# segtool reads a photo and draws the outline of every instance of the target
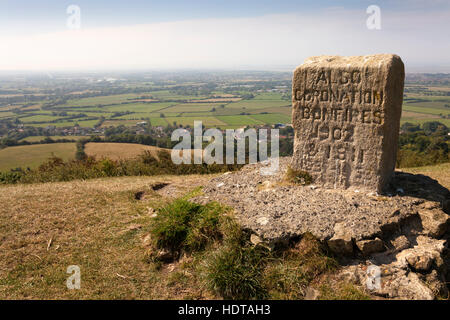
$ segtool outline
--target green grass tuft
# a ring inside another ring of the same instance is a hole
[[[328,256],[327,252],[321,243],[310,234],[305,234],[299,243],[280,254],[280,256],[273,260],[268,266],[265,273],[265,284],[272,298],[277,299],[303,299],[306,287],[319,275],[336,270],[338,265],[336,260]]]
[[[212,291],[226,299],[260,299],[267,298],[267,292],[262,281],[264,269],[268,255],[259,247],[248,247],[234,246],[229,244],[214,251],[206,260],[206,276],[205,278],[208,288]]]
[[[203,250],[208,243],[220,238],[221,234],[219,229],[220,219],[220,215],[225,209],[217,203],[212,203],[205,205],[193,203],[184,199],[177,199],[159,209],[156,217],[151,227],[151,232],[156,240],[156,246],[159,248],[169,249],[173,252],[183,250],[189,252]]]

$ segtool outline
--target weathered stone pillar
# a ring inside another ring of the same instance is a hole
[[[292,120],[295,133],[294,152],[291,165],[294,169],[307,171],[313,178],[315,184],[330,188],[351,188],[380,192],[392,175],[395,165],[404,86],[404,66],[399,56],[389,54],[350,57],[328,56],[310,57],[294,71],[292,97],[293,103]]]

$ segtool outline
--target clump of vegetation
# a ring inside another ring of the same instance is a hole
[[[313,182],[313,178],[312,177],[308,172],[300,170],[296,170],[292,168],[289,166],[286,173],[285,177],[288,182],[296,184],[307,185],[311,184]]]
[[[206,279],[208,288],[226,299],[262,299],[267,297],[267,291],[263,283],[263,274],[267,258],[262,248],[244,247],[240,247],[227,245],[213,253],[207,260],[207,267]]]
[[[272,298],[279,299],[301,299],[304,297],[306,288],[314,278],[322,274],[336,270],[338,266],[337,262],[334,258],[330,257],[325,247],[316,239],[310,234],[305,234],[301,240],[290,248],[284,251],[269,264],[265,273],[265,284]]]
[[[156,247],[163,249],[168,249],[172,251],[179,251],[181,250],[189,252],[203,250],[207,244],[220,238],[221,234],[219,230],[219,226],[221,215],[225,208],[216,203],[212,203],[205,205],[197,204],[184,199],[178,199],[157,210],[159,211],[153,222],[151,232],[156,240]]]
[[[85,145],[87,142],[87,140],[78,140],[76,144],[76,148],[75,159],[78,160],[84,160],[87,158],[87,154],[85,152]]]
[[[226,299],[260,299],[268,297],[267,290],[264,286],[263,276],[266,265],[270,258],[268,250],[260,246],[253,247],[248,239],[248,234],[243,231],[234,221],[229,220],[224,228],[224,239],[222,245],[212,252],[207,255],[204,264],[204,278],[207,286],[210,290]]]

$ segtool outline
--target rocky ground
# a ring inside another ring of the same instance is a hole
[[[239,172],[227,173],[211,180],[203,189],[204,194],[194,200],[201,202],[206,202],[214,200],[227,204],[235,209],[237,218],[244,227],[252,231],[255,243],[262,242],[271,246],[300,237],[307,232],[311,233],[326,244],[343,262],[345,266],[339,276],[367,286],[373,294],[381,297],[407,299],[433,299],[438,296],[448,297],[446,283],[448,259],[447,239],[449,235],[450,191],[428,176],[398,172],[384,194],[366,193],[356,190],[336,190],[324,189],[313,184],[305,186],[297,185],[286,182],[285,175],[290,158],[281,158],[279,169],[274,175],[262,175],[260,170],[268,167],[267,162],[246,166]]]

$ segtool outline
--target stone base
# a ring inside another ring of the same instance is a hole
[[[254,234],[253,238],[270,246],[300,238],[304,233],[310,233],[323,242],[337,255],[345,258],[349,266],[344,273],[355,274],[354,278],[362,281],[368,261],[384,268],[389,274],[398,274],[395,281],[389,281],[395,288],[378,290],[379,295],[392,298],[399,297],[407,298],[408,294],[401,292],[410,292],[416,283],[422,283],[421,274],[435,274],[428,276],[438,279],[442,276],[442,255],[447,241],[440,239],[448,233],[450,224],[449,207],[450,192],[429,177],[398,172],[383,195],[372,193],[368,194],[355,190],[324,189],[313,185],[304,186],[289,184],[284,178],[290,158],[280,158],[280,169],[275,175],[265,176],[260,174],[260,169],[268,165],[262,163],[246,166],[239,172],[227,173],[211,180],[203,189],[204,194],[194,200],[198,202],[218,201],[234,208],[239,223]],[[422,288],[423,294],[417,297],[426,299],[434,296],[433,290],[426,290]],[[415,276],[408,274],[411,270],[419,274]]]

